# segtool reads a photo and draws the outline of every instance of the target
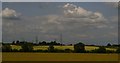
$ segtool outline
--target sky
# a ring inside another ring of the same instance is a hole
[[[62,42],[65,44],[76,44],[74,43],[82,42],[86,44],[95,44],[100,45],[98,44],[104,45],[108,44],[106,43],[117,44],[118,42],[118,7],[116,2],[74,2],[3,2],[2,5],[2,10],[0,13],[2,13],[2,36],[3,42],[11,42],[14,40],[26,40],[31,42],[35,42],[35,37],[37,36],[39,40],[40,41],[44,41],[42,40],[49,41],[55,40],[58,42],[60,42],[60,36],[62,33]]]
[[[2,17],[0,16],[0,42],[2,42]],[[1,13],[2,9],[2,5],[0,1],[0,15],[2,15]]]
[[[120,0],[0,0],[3,2],[118,2]]]

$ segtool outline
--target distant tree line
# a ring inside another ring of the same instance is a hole
[[[106,47],[114,47],[110,44],[109,44],[106,46],[99,46],[99,48],[94,50],[88,51],[85,50],[85,44],[84,44],[81,42],[80,42],[76,44],[74,44],[74,50],[68,49],[63,50],[57,49],[54,48],[55,45],[63,45],[59,43],[56,43],[56,41],[52,41],[49,43],[44,42],[46,41],[40,42],[38,43],[40,44],[35,44],[24,41],[23,42],[17,41],[16,42],[14,41],[13,40],[12,45],[20,45],[21,47],[21,49],[20,50],[14,49],[12,49],[11,44],[4,44],[3,42],[2,47],[2,51],[5,52],[44,52],[48,53],[46,52],[55,53],[120,53],[120,46],[119,48],[118,46],[116,51],[108,50],[106,50]],[[49,45],[48,50],[33,50],[33,46],[35,46],[36,45],[42,45],[40,46],[44,45],[48,45],[48,47]]]
[[[58,43],[55,41],[48,42],[44,41],[39,42],[37,43],[33,43],[25,41],[21,41],[17,40],[18,41],[14,41],[13,40],[12,45],[21,45],[25,43],[30,43],[34,45],[63,45],[65,44]]]

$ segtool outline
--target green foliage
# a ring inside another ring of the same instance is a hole
[[[26,44],[22,44],[21,47],[22,47],[21,51],[25,52],[29,52],[33,51],[33,45],[29,43],[24,43]]]
[[[2,45],[2,51],[5,52],[10,52],[12,49],[10,45],[8,44],[4,45]]]
[[[106,50],[106,53],[115,53],[115,51],[111,50]]]
[[[52,45],[50,45],[48,49],[49,52],[54,52],[54,46]]]
[[[97,48],[97,52],[100,53],[106,53],[106,48],[103,46],[101,46],[101,48],[100,46],[98,50]]]
[[[111,46],[112,46],[109,42],[107,45],[108,47]]]
[[[73,51],[70,49],[65,49],[65,53],[71,53]]]
[[[45,44],[49,44],[49,46],[41,45],[39,45],[35,46],[37,45],[32,43],[26,42],[21,42],[17,41],[18,44],[14,43],[14,40],[13,43],[10,44],[10,43],[1,44],[4,45],[2,47],[2,51],[5,52],[42,52],[46,53],[50,52],[51,54],[51,52],[58,53],[120,53],[120,46],[118,49],[118,46],[110,46],[110,44],[107,45],[109,46],[88,46],[90,45],[86,46],[84,46],[86,45],[82,43],[78,43],[73,46],[64,46],[54,45],[56,44],[55,40],[54,42],[52,41],[51,43],[47,43]],[[44,44],[45,42],[42,43]]]
[[[116,53],[120,53],[120,46],[116,51]]]
[[[75,44],[74,47],[74,51],[77,53],[81,53],[85,52],[85,45],[82,43],[77,43],[79,44]]]
[[[90,53],[106,53],[106,48],[102,46],[100,46],[99,49],[91,50]]]

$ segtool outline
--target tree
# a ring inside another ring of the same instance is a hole
[[[48,51],[50,52],[54,52],[54,46],[53,45],[49,45]]]
[[[85,52],[85,45],[82,43],[77,43],[79,44],[75,44],[74,47],[74,51],[77,53],[81,53]]]
[[[109,44],[108,42],[107,46],[111,46],[110,42]]]
[[[70,49],[65,49],[66,54],[67,53],[71,53],[73,51]]]
[[[15,41],[14,42],[13,40],[12,45],[15,45]]]
[[[33,51],[33,45],[29,43],[24,43],[26,44],[22,44],[21,47],[22,47],[21,51],[25,52],[29,52]]]
[[[21,42],[18,40],[17,39],[16,44],[19,44]]]
[[[120,53],[120,47],[115,51],[118,53]]]
[[[42,45],[46,45],[46,41],[44,41],[43,40]]]
[[[2,51],[5,52],[11,52],[12,48],[10,45],[6,44],[7,45],[2,45]]]
[[[106,53],[106,48],[104,46],[101,46],[101,48],[100,46],[98,50],[97,48],[97,53]]]

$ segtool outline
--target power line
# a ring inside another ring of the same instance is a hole
[[[60,35],[60,41],[62,45],[63,40],[62,33]]]
[[[35,37],[36,44],[38,44],[38,36]]]

